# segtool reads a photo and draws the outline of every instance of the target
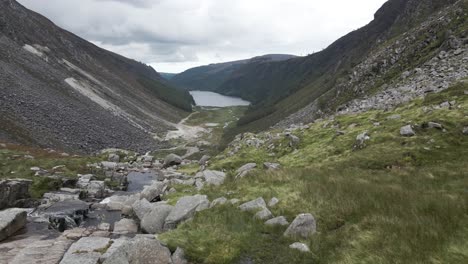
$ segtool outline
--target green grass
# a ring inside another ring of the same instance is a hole
[[[160,237],[172,248],[182,246],[193,263],[235,263],[241,260],[251,260],[258,263],[468,263],[468,137],[462,134],[463,127],[468,125],[468,95],[463,94],[468,87],[465,81],[444,92],[416,100],[391,112],[373,111],[360,114],[338,116],[333,120],[326,120],[311,124],[309,129],[294,132],[301,140],[297,150],[290,149],[284,137],[272,138],[263,133],[255,136],[266,141],[263,147],[255,148],[242,143],[239,152],[232,156],[226,156],[232,147],[213,160],[212,169],[228,169],[228,178],[223,186],[205,188],[200,192],[208,195],[211,200],[219,197],[238,198],[245,202],[261,196],[267,200],[277,196],[281,202],[270,211],[276,216],[283,215],[291,222],[298,213],[312,213],[317,220],[318,232],[310,238],[302,241],[310,246],[312,253],[301,253],[287,247],[296,240],[282,237],[285,228],[269,228],[253,218],[251,213],[241,213],[235,206],[227,205],[204,211],[188,222]],[[259,165],[266,161],[279,161],[285,169],[275,172],[260,171],[239,180],[234,180],[233,171],[246,162],[255,162]],[[371,137],[362,150],[353,150],[356,136],[364,131],[368,131]],[[414,124],[417,136],[409,138],[399,136],[399,129],[408,123]],[[431,106],[456,99],[458,106],[453,109],[432,109]],[[440,122],[447,131],[424,128],[423,124],[431,121]],[[401,119],[391,120],[386,118],[395,114],[401,115]],[[335,125],[346,134],[337,137]],[[275,145],[275,150],[266,149],[271,144]],[[373,122],[380,122],[381,126],[374,126]]]

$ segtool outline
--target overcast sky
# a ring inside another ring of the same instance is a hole
[[[104,48],[153,66],[157,71],[177,73],[192,67],[207,64],[247,58],[260,55],[275,53],[306,55],[324,48],[343,35],[372,21],[374,12],[387,0],[210,0],[18,0],[25,6],[44,15],[60,26]]]

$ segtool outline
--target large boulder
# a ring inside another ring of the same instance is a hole
[[[168,167],[176,165],[180,165],[182,162],[183,161],[181,157],[175,154],[170,154],[166,156],[164,160],[164,167]]]
[[[165,221],[164,229],[166,230],[175,228],[179,223],[193,217],[194,213],[208,208],[210,204],[209,200],[208,200],[206,195],[195,195],[193,196],[186,196],[179,199],[174,208],[168,216]]]
[[[111,241],[109,238],[99,237],[83,237],[76,242],[72,244],[63,257],[60,264],[97,264],[99,261],[102,252],[106,250],[111,245]]]
[[[101,198],[105,197],[105,185],[104,181],[90,181],[88,185],[86,187],[86,191],[89,197],[97,198]]]
[[[199,163],[200,166],[205,166],[210,159],[211,157],[208,155],[203,155],[201,159],[200,159],[198,163]]]
[[[166,183],[156,181],[151,185],[144,188],[140,195],[141,200],[142,199],[144,198],[151,202],[160,201],[161,199],[161,195],[166,191],[167,187]]]
[[[19,179],[15,180],[0,180],[0,210],[6,208],[11,207],[15,207],[19,201],[30,198],[29,189],[32,182],[31,180],[24,180]]]
[[[144,216],[150,212],[153,208],[153,204],[152,204],[147,200],[144,197],[143,199],[135,201],[132,206],[133,212],[135,216],[137,216],[138,219],[142,220]]]
[[[263,198],[262,199],[261,197],[256,199],[245,203],[240,205],[239,208],[240,210],[245,211],[258,211],[262,210],[266,208],[266,204]]]
[[[290,237],[301,237],[305,239],[309,238],[308,237],[316,232],[316,222],[314,217],[310,214],[299,214],[289,226],[285,232],[284,235]]]
[[[176,251],[173,253],[172,258],[172,263],[175,264],[188,264],[188,262],[185,257],[185,253],[183,249],[178,247],[177,247]]]
[[[205,170],[205,171],[197,173],[197,177],[201,177],[205,179],[206,184],[210,185],[214,185],[218,186],[224,183],[225,177],[226,179],[226,175],[224,172],[218,171],[209,170]]]
[[[134,220],[132,219],[128,219],[124,218],[114,224],[114,228],[113,232],[117,234],[134,234],[138,232],[138,226]]]
[[[166,204],[158,204],[160,205],[155,205],[150,212],[143,217],[140,224],[143,231],[150,234],[159,234],[163,232],[164,230],[164,226],[166,219],[171,212],[174,208],[173,206]]]
[[[7,210],[0,211],[0,241],[2,241],[9,237],[25,226],[27,221],[27,215],[26,211],[18,208],[5,209]]]
[[[87,216],[89,211],[89,206],[87,203],[80,200],[68,200],[55,203],[50,206],[40,213],[49,219],[49,222],[52,227],[62,232],[65,230],[77,227],[80,225]]]
[[[413,129],[411,125],[408,125],[401,127],[400,131],[400,135],[406,137],[411,137],[416,135],[416,134]]]
[[[164,247],[157,239],[140,236],[138,236],[131,240],[125,240],[121,243],[114,243],[108,250],[109,254],[105,254],[105,260],[101,263],[106,264],[143,264],[147,263],[160,264],[172,264],[171,254],[168,248]]]

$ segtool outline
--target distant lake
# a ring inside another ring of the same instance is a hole
[[[197,106],[205,106],[220,107],[239,106],[243,106],[250,105],[250,102],[244,100],[238,97],[234,97],[222,95],[218,93],[205,91],[190,91],[191,96],[192,95]]]

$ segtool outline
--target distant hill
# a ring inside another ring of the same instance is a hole
[[[158,72],[161,76],[162,77],[167,80],[169,81],[170,80],[175,76],[178,74],[174,73],[168,73]]]
[[[188,92],[176,89],[165,80],[152,68],[146,65],[100,48],[73,34],[58,27],[44,17],[27,9],[14,0],[0,0],[0,140],[80,152],[88,152],[110,147],[117,147],[135,150],[153,149],[157,144],[152,133],[164,133],[191,111],[192,98]]]
[[[196,90],[215,91],[229,79],[234,77],[233,75],[244,65],[268,63],[270,62],[286,60],[297,57],[293,55],[275,54],[270,54],[268,55],[260,56],[249,59],[213,64],[193,68],[176,75],[169,81],[179,87],[189,90]]]

